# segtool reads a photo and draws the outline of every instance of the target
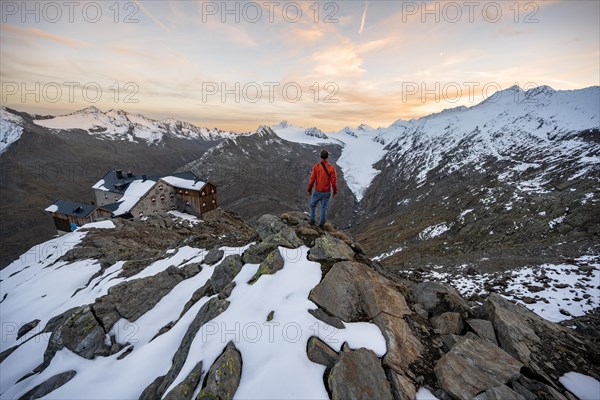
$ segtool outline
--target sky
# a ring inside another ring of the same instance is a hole
[[[293,124],[330,131],[365,123],[374,127],[387,126],[397,120],[416,118],[453,107],[475,105],[496,91],[516,84],[525,89],[545,84],[561,91],[600,85],[600,2],[571,0],[521,1],[191,1],[0,1],[0,57],[1,105],[38,114],[65,114],[93,105],[104,111],[119,109],[157,119],[173,117],[196,125],[238,131],[254,131],[258,125],[273,125],[285,119]]]

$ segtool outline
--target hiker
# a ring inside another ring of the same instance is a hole
[[[310,224],[315,225],[315,208],[320,201],[321,205],[319,228],[323,228],[326,221],[327,210],[329,201],[331,196],[331,191],[333,188],[333,196],[337,195],[337,181],[336,172],[334,166],[328,163],[328,151],[323,149],[320,154],[322,160],[314,165],[312,171],[307,191],[310,198],[309,202],[310,218]],[[313,185],[315,189],[313,194]]]

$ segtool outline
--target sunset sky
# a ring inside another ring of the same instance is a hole
[[[374,127],[390,125],[394,120],[418,117],[460,105],[474,105],[499,88],[548,85],[556,89],[576,89],[600,84],[600,6],[598,1],[442,2],[359,1],[287,2],[131,1],[117,2],[41,2],[1,1],[0,77],[2,81],[2,105],[29,112],[63,114],[94,105],[102,110],[121,109],[159,119],[172,117],[202,126],[250,132],[262,124],[272,125],[284,119],[298,125],[333,130],[365,123]],[[321,95],[314,97],[318,85]]]

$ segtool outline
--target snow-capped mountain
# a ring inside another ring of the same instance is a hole
[[[180,138],[193,139],[216,140],[230,137],[235,134],[214,128],[210,129],[197,127],[191,124],[170,118],[163,121],[154,120],[139,114],[131,114],[121,110],[111,110],[104,112],[93,106],[69,114],[50,118],[34,120],[35,124],[55,130],[82,130],[105,139],[134,141],[144,141],[149,144],[161,142],[164,135]]]
[[[90,186],[110,169],[121,169],[143,174],[169,173],[200,156],[207,150],[235,134],[214,129],[200,128],[184,122],[172,120],[157,121],[141,116],[113,110],[104,113],[92,107],[67,115],[54,117],[34,115],[2,107],[0,126],[0,159],[2,166],[2,177],[0,185],[4,205],[0,211],[3,222],[0,226],[0,266],[6,265],[26,249],[44,238],[51,238],[55,233],[55,228],[41,210],[58,198],[66,198],[78,201],[92,201]]]
[[[20,138],[23,132],[23,126],[24,122],[23,118],[18,115],[8,112],[4,106],[0,110],[0,154],[2,154],[9,146]]]

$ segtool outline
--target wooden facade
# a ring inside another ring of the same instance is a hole
[[[198,190],[175,186],[163,180],[160,180],[131,208],[130,213],[133,218],[141,218],[149,215],[171,211],[175,210],[193,215],[200,216],[204,213],[217,208],[217,187],[211,182],[207,182]]]
[[[110,219],[112,215],[111,211],[100,208],[98,208],[85,217],[77,216],[73,215],[69,215],[57,212],[51,213],[57,231],[66,232],[72,232],[72,224],[76,224],[77,226],[81,226],[88,223],[109,219]]]

